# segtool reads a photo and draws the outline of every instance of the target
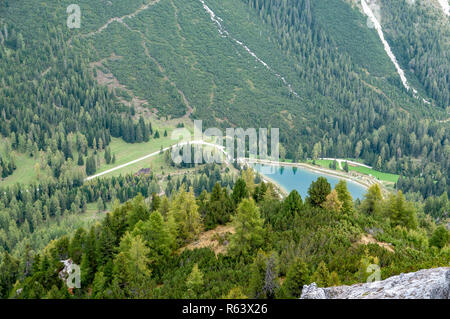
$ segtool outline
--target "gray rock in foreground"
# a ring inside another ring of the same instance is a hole
[[[319,288],[314,282],[310,285],[305,285],[300,299],[450,299],[450,267],[443,267],[441,268],[426,269],[415,272],[394,276],[381,281],[369,283],[357,284],[349,286],[340,286],[325,288]]]

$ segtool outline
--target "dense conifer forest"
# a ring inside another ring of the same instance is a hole
[[[449,233],[445,228],[436,226],[430,217],[419,211],[399,193],[383,198],[377,185],[370,188],[363,201],[355,205],[343,180],[332,190],[326,179],[320,178],[310,185],[307,198],[303,198],[294,190],[284,200],[280,199],[272,184],[256,183],[253,171],[245,169],[230,193],[217,182],[209,193],[205,190],[195,197],[193,188],[188,189],[183,185],[169,197],[154,194],[148,204],[140,194],[106,215],[105,219],[88,228],[80,228],[71,234],[54,240],[38,253],[26,246],[23,257],[17,258],[4,251],[1,263],[1,293],[3,297],[26,298],[299,298],[303,285],[314,281],[321,287],[362,282],[372,273],[366,271],[369,264],[379,265],[383,278],[402,272],[447,265],[449,258]],[[81,289],[69,289],[57,275],[64,268],[61,260],[68,259],[81,266]],[[203,230],[227,227],[230,232],[218,233],[213,238],[223,250],[208,248],[190,248],[189,244],[197,240]],[[377,239],[367,244],[360,239],[367,236]]]
[[[443,53],[448,51],[439,45],[428,50],[429,44],[414,40],[415,50],[421,52],[426,48],[430,62],[407,62],[422,71],[422,64],[437,73],[435,77],[443,80],[432,84],[434,73],[425,76],[423,71],[414,72],[420,78],[427,78],[423,85],[438,102],[435,106],[425,104],[404,92],[392,67],[382,51],[372,57],[369,66],[361,64],[360,49],[352,47],[335,50],[343,45],[320,17],[326,14],[320,0],[316,3],[310,1],[246,0],[240,8],[247,11],[254,23],[260,23],[280,57],[295,66],[287,79],[293,79],[293,88],[301,93],[299,99],[292,95],[286,99],[286,109],[269,106],[271,100],[258,99],[260,113],[254,113],[251,103],[242,104],[241,112],[231,111],[223,116],[228,120],[222,124],[211,118],[210,106],[222,108],[222,104],[207,106],[200,100],[192,116],[209,124],[222,126],[232,124],[246,127],[269,123],[272,127],[284,127],[280,134],[285,157],[296,161],[319,157],[358,158],[379,170],[403,175],[402,181],[397,186],[405,192],[413,192],[424,198],[433,195],[439,196],[448,191],[449,169],[449,122],[437,121],[448,102],[448,76],[439,76],[448,72],[448,57]],[[84,163],[87,159],[74,158],[73,154],[80,151],[87,155],[88,148],[101,149],[109,145],[112,137],[119,137],[130,143],[148,141],[153,132],[150,121],[135,122],[136,110],[122,104],[123,98],[96,83],[89,62],[96,61],[91,54],[93,44],[69,34],[59,25],[37,28],[38,39],[27,35],[29,28],[9,21],[7,14],[2,21],[2,39],[0,47],[2,84],[0,92],[1,122],[1,134],[9,141],[7,148],[36,157],[41,150],[59,159],[50,164],[55,178],[60,178],[62,164],[71,157],[74,162]],[[1,158],[2,176],[6,177],[14,171],[14,159],[8,159],[5,152]],[[194,1],[188,4],[173,4],[198,10],[197,15],[204,16],[200,4]],[[13,15],[16,11],[15,4],[2,3],[2,11]],[[170,4],[163,2],[153,7],[158,12],[173,10]],[[339,0],[332,0],[328,10],[339,9],[346,4]],[[381,71],[376,78],[366,74],[365,68]],[[442,39],[440,28],[424,29]],[[120,60],[106,64],[113,70],[119,67]],[[346,9],[357,18],[357,10],[347,5]],[[195,94],[182,87],[191,102]],[[152,18],[152,11],[141,13],[148,19]],[[214,9],[221,6],[212,0],[209,4]],[[414,9],[400,10],[396,6],[394,11],[407,13]],[[206,42],[215,40],[217,34],[211,34]],[[351,34],[351,25],[341,31]],[[150,100],[157,108],[161,108],[157,100]],[[88,176],[94,172],[91,161]],[[240,15],[228,17],[240,21]],[[168,114],[168,109],[160,111],[161,115]],[[394,48],[398,48],[397,41],[392,40]],[[120,29],[119,34],[125,36],[126,32]],[[34,24],[42,23],[35,17]],[[121,79],[121,68],[116,75]],[[75,50],[77,42],[83,43]],[[401,23],[406,29],[408,23]],[[196,51],[196,59],[201,58]],[[190,36],[187,30],[184,37]]]
[[[450,89],[450,22],[433,0],[373,0],[387,41],[416,93],[405,89],[375,30],[369,27],[359,1],[351,0],[80,0],[82,27],[71,29],[66,25],[70,0],[0,1],[0,298],[299,298],[303,285],[315,282],[322,287],[365,282],[370,275],[366,267],[376,264],[384,278],[404,272],[449,265],[450,256],[449,214],[450,210]],[[193,120],[202,120],[204,128],[280,128],[280,160],[291,163],[315,163],[330,157],[333,171],[345,160],[341,173],[349,173],[348,160],[371,166],[371,172],[394,174],[395,180],[370,186],[363,200],[353,200],[343,180],[333,189],[324,177],[311,184],[305,199],[295,190],[283,197],[281,189],[236,162],[229,165],[174,163],[168,148],[176,143],[171,134],[176,128],[191,130]],[[59,275],[68,259],[82,267],[81,289],[68,289]],[[155,151],[156,157],[107,173]],[[98,173],[106,176],[88,179]]]

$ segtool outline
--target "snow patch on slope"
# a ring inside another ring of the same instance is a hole
[[[288,83],[286,79],[275,71],[265,62],[260,58],[252,51],[250,49],[247,45],[231,36],[229,32],[222,26],[223,20],[214,13],[206,4],[204,0],[199,0],[202,4],[205,11],[209,14],[211,19],[217,27],[219,34],[223,37],[229,38],[234,42],[243,48],[258,62],[264,66],[267,70],[271,72],[284,83],[285,86],[287,86],[291,94],[298,98],[299,98],[298,93],[293,90],[292,86]]]
[[[361,4],[364,12],[368,17],[370,21],[369,27],[375,28],[383,44],[385,50],[395,67],[401,79],[403,85],[408,91],[412,90],[414,98],[419,98],[417,90],[411,87],[410,86],[403,70],[398,63],[396,58],[391,49],[388,42],[385,39],[383,31],[379,21],[380,19],[379,6],[377,11],[375,9],[375,13],[365,0],[361,0]],[[422,98],[422,101],[427,104],[431,104],[430,102]],[[448,1],[444,0],[442,1]]]
[[[442,8],[443,11],[445,15],[450,16],[450,7],[448,1],[449,0],[438,0],[439,3]]]
[[[361,4],[364,12],[369,18],[373,26],[376,30],[383,44],[385,50],[395,67],[400,77],[404,87],[409,91],[411,88],[408,83],[407,79],[404,72],[399,65],[396,58],[391,49],[388,43],[385,39],[383,31],[381,25],[375,15],[370,6],[366,2],[365,0],[361,0]],[[418,94],[416,90],[412,88],[414,94]]]

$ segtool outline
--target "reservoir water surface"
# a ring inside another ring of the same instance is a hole
[[[290,166],[280,166],[261,164],[252,164],[251,166],[258,172],[274,181],[287,191],[297,190],[304,200],[308,196],[307,192],[312,182],[317,180],[318,177],[325,177],[333,188],[340,181],[339,177],[323,174],[299,167],[297,169]],[[347,180],[347,187],[354,200],[358,198],[358,199],[362,200],[367,190],[365,187],[355,182]]]

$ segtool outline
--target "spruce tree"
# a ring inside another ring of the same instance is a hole
[[[287,292],[291,297],[298,298],[301,296],[303,286],[309,283],[310,277],[310,273],[307,264],[301,259],[297,257],[292,263],[289,268],[287,273],[286,280],[283,285],[286,287]]]
[[[239,205],[236,214],[232,219],[235,226],[235,234],[231,237],[230,250],[234,255],[251,256],[253,252],[264,244],[265,231],[263,227],[264,219],[260,217],[260,212],[253,199],[243,199]]]
[[[312,182],[308,190],[308,202],[314,206],[321,206],[321,204],[325,202],[326,198],[331,191],[331,186],[328,182],[326,178],[322,177],[320,177],[314,182]]]
[[[80,153],[78,154],[78,158],[77,165],[79,166],[83,166],[84,164],[84,159],[82,154]]]
[[[110,164],[111,162],[111,152],[110,147],[106,147],[104,156],[106,163],[106,164]]]
[[[342,202],[342,212],[347,213],[349,213],[353,211],[353,199],[349,191],[348,192],[347,184],[345,180],[340,180],[338,184],[334,187],[338,195],[338,199]]]
[[[239,204],[242,199],[250,197],[249,196],[249,192],[246,184],[243,178],[239,178],[236,182],[234,186],[233,191],[231,196],[233,200],[236,205]]]

